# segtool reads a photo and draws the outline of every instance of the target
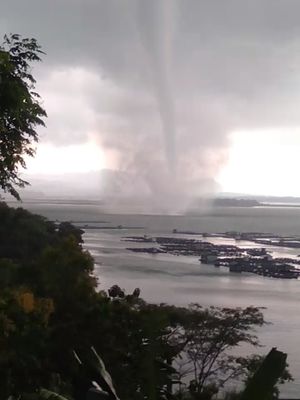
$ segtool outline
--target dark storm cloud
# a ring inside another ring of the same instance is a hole
[[[300,6],[298,1],[285,0],[235,1],[188,1],[172,1],[174,30],[172,41],[172,77],[174,89],[180,92],[185,88],[187,92],[193,90],[200,95],[204,93],[228,93],[253,96],[256,90],[264,91],[265,84],[271,88],[274,84],[289,80],[289,73],[293,73],[299,62],[299,48],[300,26],[298,20]],[[141,25],[148,36],[147,44],[164,41],[163,21],[161,15],[164,2],[139,0],[80,1],[74,0],[50,1],[29,0],[25,2],[3,0],[1,6],[0,21],[5,30],[38,37],[47,52],[47,64],[100,68],[104,77],[119,81],[130,89],[136,89],[142,83],[149,86],[151,73],[149,64],[141,38]],[[149,51],[158,58],[165,55],[160,53],[165,47],[159,49],[154,47]],[[196,83],[191,88],[191,81]],[[148,6],[155,3],[156,7]]]
[[[179,184],[189,190],[215,175],[226,156],[228,134],[235,129],[248,129],[278,126],[300,125],[298,106],[300,99],[300,26],[299,22],[300,4],[298,0],[218,0],[203,1],[197,0],[173,1],[125,0],[85,1],[69,0],[51,1],[29,0],[25,2],[4,0],[1,5],[0,28],[4,32],[16,32],[37,38],[47,53],[44,63],[38,67],[40,86],[49,112],[48,131],[44,137],[58,145],[83,141],[92,136],[105,146],[114,149],[119,155],[119,167],[125,170],[142,172],[153,190],[168,189],[168,173],[165,160],[173,157],[177,167]]]

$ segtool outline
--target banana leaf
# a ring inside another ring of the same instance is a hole
[[[113,384],[112,379],[108,371],[106,370],[105,365],[103,361],[99,355],[96,351],[94,347],[91,347],[91,349],[96,358],[96,359],[98,362],[98,367],[99,373],[100,373],[107,384],[111,392],[115,398],[117,400],[119,400],[118,395],[117,397],[116,391]]]
[[[69,400],[69,399],[51,391],[45,389],[41,389],[38,395],[39,400]]]
[[[13,398],[7,400],[70,400],[65,397],[60,395],[56,393],[45,389],[42,389],[37,392],[38,393],[30,394],[25,394],[21,395],[18,399]]]
[[[114,400],[119,400],[110,375],[105,366],[104,362],[96,351],[94,347],[90,347],[90,351],[80,355],[74,351],[75,358],[81,366],[83,373],[81,374],[88,377],[91,384],[95,387],[95,383],[104,391],[108,393],[110,398]]]

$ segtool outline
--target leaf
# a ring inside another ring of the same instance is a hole
[[[20,197],[17,191],[16,187],[23,187],[28,184],[19,177],[19,171],[20,167],[25,168],[26,164],[25,155],[33,156],[34,152],[33,143],[38,140],[38,134],[36,130],[38,126],[45,126],[43,119],[46,115],[46,111],[41,107],[39,94],[34,91],[36,81],[31,73],[31,65],[33,62],[40,61],[39,53],[41,53],[40,47],[36,40],[28,38],[22,39],[19,34],[4,35],[4,41],[0,46],[0,130],[1,134],[0,147],[0,188],[5,192],[7,192],[20,201]]]
[[[39,400],[68,400],[67,398],[60,395],[56,393],[45,389],[41,389],[39,393]]]
[[[118,400],[118,395],[117,397],[116,391],[113,385],[112,379],[108,371],[106,370],[105,365],[103,361],[96,351],[94,347],[91,347],[91,349],[95,356],[99,364],[99,371],[105,381],[109,387],[111,391],[117,400]]]

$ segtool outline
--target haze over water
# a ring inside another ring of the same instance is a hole
[[[143,227],[143,229],[87,230],[84,236],[85,246],[92,254],[96,263],[96,273],[99,278],[99,289],[106,289],[114,284],[118,284],[129,292],[138,286],[141,290],[142,297],[152,302],[163,302],[179,305],[187,305],[196,301],[204,306],[214,305],[234,307],[238,306],[245,307],[251,305],[265,307],[264,316],[273,325],[267,325],[258,331],[261,342],[265,347],[258,351],[266,352],[273,346],[288,353],[290,369],[295,381],[282,387],[281,395],[296,397],[300,392],[300,350],[298,344],[300,325],[299,303],[300,299],[300,280],[291,280],[273,279],[250,274],[231,274],[224,268],[217,269],[210,265],[201,265],[197,257],[176,256],[165,254],[154,255],[128,252],[125,247],[136,247],[140,244],[121,241],[122,237],[131,235],[172,236],[173,229],[212,233],[233,230],[244,232],[254,231],[275,233],[283,235],[300,235],[300,208],[219,208],[202,215],[179,216],[106,214],[99,206],[84,204],[59,204],[49,203],[31,203],[22,205],[51,219],[90,222],[94,221],[93,225],[106,226]],[[288,256],[298,256],[298,249],[271,248],[272,251]],[[250,243],[238,243],[248,247]],[[98,223],[104,220],[108,223]],[[246,351],[241,348],[240,352]]]

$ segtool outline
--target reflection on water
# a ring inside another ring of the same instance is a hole
[[[300,329],[299,303],[300,299],[300,280],[284,280],[267,278],[251,274],[238,274],[230,273],[227,268],[216,268],[211,265],[202,265],[196,257],[176,256],[168,254],[155,254],[133,253],[126,250],[127,246],[133,247],[131,243],[121,241],[121,234],[99,231],[88,232],[84,235],[85,245],[92,252],[99,266],[97,270],[100,287],[105,289],[117,283],[121,285],[126,291],[131,292],[137,287],[142,288],[142,296],[147,300],[154,302],[164,302],[179,305],[187,305],[196,301],[205,306],[213,305],[234,307],[239,306],[244,307],[251,305],[267,308],[264,312],[266,319],[273,323],[259,330],[260,341],[265,345],[265,351],[275,346],[288,353],[291,369],[296,381],[282,388],[282,394],[297,395],[300,391],[300,352],[298,348],[298,333]],[[289,249],[280,249],[280,257],[288,250],[287,254],[291,255]],[[254,244],[250,243],[242,243],[248,247]],[[219,239],[214,239],[215,244]]]
[[[298,338],[300,330],[300,280],[287,280],[273,279],[250,274],[232,274],[225,268],[217,268],[207,265],[201,265],[196,257],[175,256],[168,254],[160,254],[154,255],[128,252],[125,248],[133,245],[120,240],[121,236],[146,234],[154,236],[166,235],[170,236],[173,229],[215,233],[234,230],[244,232],[254,231],[275,233],[283,235],[300,235],[300,208],[244,208],[218,209],[206,215],[194,216],[104,215],[99,207],[87,204],[55,207],[50,204],[26,204],[22,205],[53,220],[94,221],[106,220],[113,226],[144,226],[144,231],[124,230],[99,230],[87,231],[84,237],[85,245],[91,252],[97,263],[95,271],[99,278],[100,288],[107,288],[114,284],[118,284],[129,292],[140,286],[144,299],[154,302],[164,302],[181,305],[197,302],[205,306],[213,305],[226,306],[253,306],[267,307],[264,313],[267,320],[273,324],[268,325],[258,331],[261,342],[267,347],[261,350],[266,352],[275,345],[281,350],[287,352],[291,371],[296,381],[282,387],[282,395],[300,397],[300,350],[298,344]],[[297,256],[299,249],[271,248],[273,256]],[[257,246],[250,242],[239,242],[238,246],[253,247]],[[225,240],[216,238],[215,242]]]

